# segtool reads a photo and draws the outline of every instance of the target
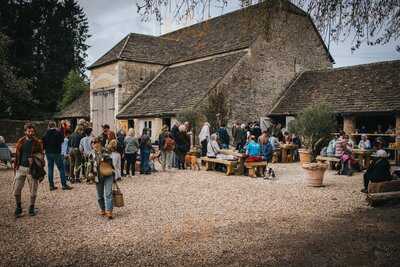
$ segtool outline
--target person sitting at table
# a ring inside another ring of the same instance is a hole
[[[334,156],[335,154],[336,143],[338,138],[339,138],[339,135],[335,134],[334,138],[328,143],[327,150],[326,149],[327,153],[327,156]]]
[[[246,162],[251,162],[262,161],[261,150],[261,146],[254,140],[256,139],[254,135],[251,135],[249,139],[249,142],[246,148],[246,155],[248,156],[246,160]]]
[[[377,129],[375,133],[378,134],[384,134],[384,131],[381,124],[378,124],[377,127]]]
[[[207,147],[207,157],[214,158],[218,157],[217,156],[221,151],[220,147],[218,143],[218,135],[215,133],[210,136],[210,142],[208,142]]]
[[[358,133],[363,134],[369,133],[368,132],[368,131],[365,125],[363,125],[360,129],[359,131],[358,129]]]
[[[350,137],[349,135],[345,135],[345,139],[347,143],[346,142],[347,149],[352,150],[353,150],[354,146],[355,148],[355,144],[354,137],[352,136]]]
[[[276,150],[280,148],[280,143],[278,138],[274,135],[272,135],[269,139],[269,140],[271,143],[273,150]]]
[[[359,146],[359,148],[364,150],[371,149],[371,143],[366,134],[362,134],[361,137],[361,139],[358,146]]]
[[[347,142],[345,138],[345,134],[344,131],[341,131],[338,139],[336,140],[335,145],[335,157],[339,157],[340,158],[343,154],[346,148],[347,144]]]
[[[393,125],[389,125],[388,129],[386,130],[386,134],[394,134],[395,132],[395,127],[394,129]]]
[[[259,139],[261,147],[261,155],[263,160],[268,162],[271,161],[273,153],[273,149],[271,143],[267,134],[264,135],[265,131],[261,137]],[[264,138],[261,138],[262,137]]]
[[[289,133],[290,132],[285,131],[287,132],[284,132],[283,141],[284,144],[292,144],[292,139]]]
[[[11,164],[11,160],[12,160],[11,156],[12,154],[10,149],[6,143],[5,144],[5,140],[3,136],[0,136],[0,148],[4,150],[4,151],[2,155],[3,158],[0,160],[3,161],[8,167],[8,164]]]
[[[361,192],[366,193],[368,192],[368,184],[371,182],[381,182],[393,180],[390,171],[390,164],[388,160],[387,161],[388,156],[387,152],[383,149],[379,149],[376,153],[376,157],[373,161],[364,175],[364,187],[361,191]]]

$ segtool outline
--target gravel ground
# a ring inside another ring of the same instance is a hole
[[[27,215],[29,192],[26,186],[23,193],[24,216],[17,220],[13,217],[14,203],[12,192],[12,170],[0,170],[0,198],[3,206],[0,210],[0,266],[28,265],[33,266],[80,266],[107,265],[117,266],[148,265],[195,266],[202,265],[265,265],[298,266],[357,265],[361,266],[389,265],[398,266],[400,257],[400,215],[399,206],[372,208],[367,206],[364,194],[360,193],[362,178],[361,174],[350,177],[337,176],[331,171],[327,172],[325,182],[326,186],[321,188],[310,188],[303,185],[304,172],[297,163],[273,165],[278,177],[273,182],[241,176],[226,176],[222,173],[201,171],[182,171],[174,170],[164,173],[160,172],[149,176],[140,175],[125,179],[120,183],[125,199],[126,207],[114,209],[114,220],[110,221],[98,216],[95,186],[85,184],[75,185],[72,191],[59,190],[50,192],[46,180],[40,186],[37,203],[39,212],[35,218]]]

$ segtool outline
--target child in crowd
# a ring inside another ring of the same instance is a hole
[[[114,139],[109,142],[108,147],[109,152],[111,152],[111,157],[114,168],[114,179],[118,181],[119,180],[121,180],[121,156],[117,151],[117,145],[118,147],[117,141],[118,140]]]

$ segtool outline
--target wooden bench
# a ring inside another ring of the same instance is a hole
[[[248,169],[248,173],[250,177],[256,178],[258,173],[260,175],[261,175],[263,170],[267,167],[268,163],[267,161],[263,161],[259,162],[245,162],[245,168]]]
[[[227,170],[226,173],[226,175],[230,175],[234,174],[234,170],[237,165],[237,161],[224,160],[222,159],[205,157],[201,157],[201,161],[204,162],[205,162],[206,169],[207,171],[211,170],[215,170],[215,165],[216,163],[225,165]]]
[[[333,169],[333,164],[336,163],[340,162],[340,159],[336,158],[337,157],[325,156],[317,156],[316,160],[320,163],[324,163],[329,162],[329,165],[330,169]]]

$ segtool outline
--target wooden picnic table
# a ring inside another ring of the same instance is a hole
[[[368,168],[370,164],[370,160],[371,156],[374,151],[375,150],[369,149],[353,149],[352,151],[354,156],[359,159],[358,160],[360,165],[361,166],[365,169],[369,169]]]
[[[286,163],[289,162],[288,159],[288,151],[290,151],[290,154],[293,155],[293,151],[299,148],[297,147],[299,146],[292,144],[282,144],[280,145],[281,153],[281,161],[282,163]]]
[[[237,175],[242,175],[244,174],[244,170],[245,166],[244,167],[246,155],[242,153],[240,153],[236,151],[228,149],[221,149],[221,154],[227,155],[234,156],[238,158],[238,162],[236,171]]]

